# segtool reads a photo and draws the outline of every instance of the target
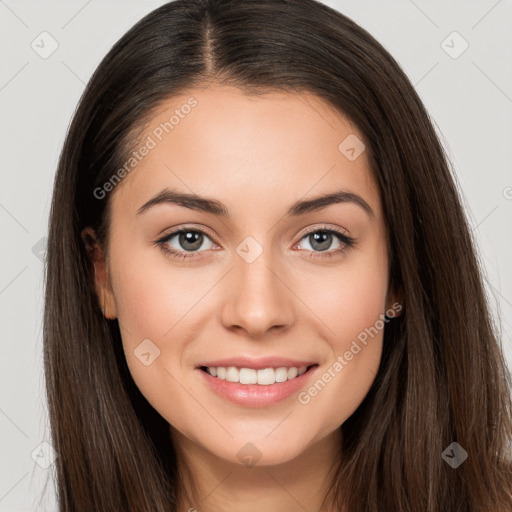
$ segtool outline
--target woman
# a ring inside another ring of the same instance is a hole
[[[375,39],[345,16],[314,0],[285,1],[177,0],[152,11],[117,42],[92,76],[72,121],[58,166],[49,229],[45,319],[45,371],[61,510],[206,511],[228,510],[415,511],[509,511],[512,501],[510,378],[488,310],[475,249],[448,163],[424,106],[400,67]]]

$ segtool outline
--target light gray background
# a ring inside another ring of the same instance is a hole
[[[0,378],[0,512],[56,510],[51,479],[46,499],[36,507],[46,479],[54,466],[44,469],[31,458],[46,460],[50,452],[39,444],[49,440],[42,372],[42,262],[41,239],[45,237],[54,174],[67,127],[85,84],[100,61],[117,39],[145,14],[165,2],[159,1],[38,1],[0,1],[2,63],[0,71],[0,141],[2,153],[0,200],[1,251],[0,284],[1,329]],[[501,316],[505,355],[512,368],[512,278],[510,266],[512,259],[512,1],[359,1],[324,2],[352,18],[378,39],[402,65],[435,121],[440,136],[452,159],[485,270],[494,313]],[[42,46],[39,35],[46,30],[58,43],[58,49],[45,60],[30,47],[33,41]],[[457,36],[446,37],[456,31],[470,46],[458,58],[452,58],[445,50],[458,53],[464,42]]]

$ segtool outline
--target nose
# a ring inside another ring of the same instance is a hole
[[[224,284],[225,298],[221,317],[223,325],[229,330],[244,331],[251,338],[262,338],[272,331],[281,331],[290,328],[294,320],[294,295],[287,284],[287,277],[282,266],[278,265],[271,257],[271,251],[263,251],[256,260],[249,263],[237,255],[233,258],[234,266]]]

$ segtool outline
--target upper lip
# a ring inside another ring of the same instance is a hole
[[[271,356],[258,358],[239,357],[228,358],[204,362],[198,365],[198,367],[233,367],[258,369],[286,367],[295,367],[299,368],[303,366],[307,367],[312,365],[317,364],[315,361],[301,360]]]

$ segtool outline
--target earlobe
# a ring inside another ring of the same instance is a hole
[[[114,296],[108,273],[106,258],[103,250],[97,239],[95,232],[92,228],[88,227],[81,232],[81,236],[84,243],[88,258],[93,270],[94,278],[94,285],[98,297],[99,303],[104,315],[108,319],[113,319],[117,318],[117,310]]]

